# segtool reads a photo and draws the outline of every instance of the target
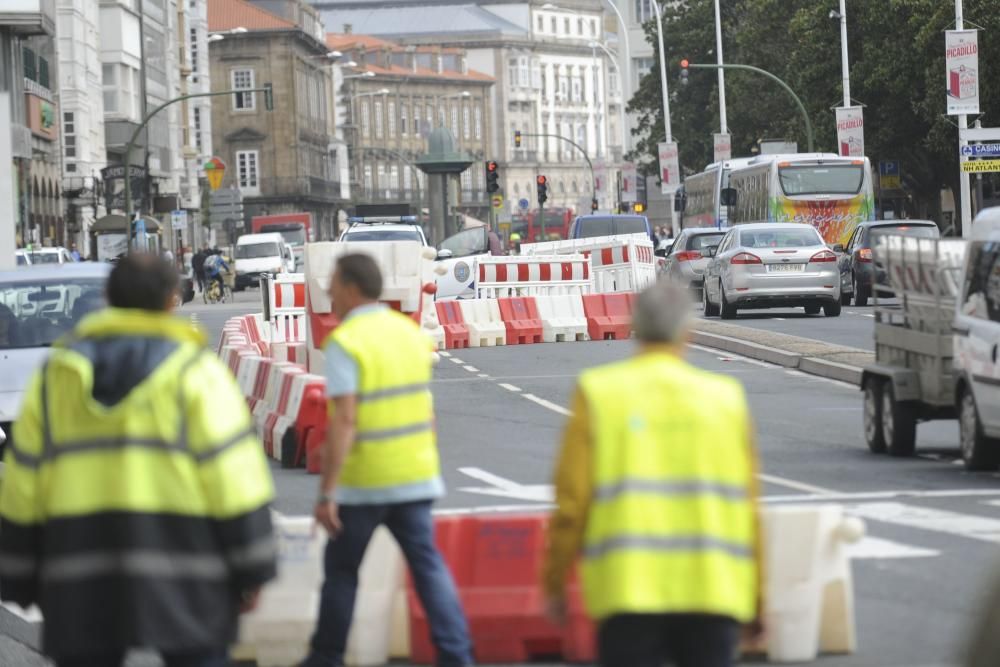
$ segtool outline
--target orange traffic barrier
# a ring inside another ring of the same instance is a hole
[[[444,330],[445,338],[445,347],[449,349],[470,347],[470,337],[469,330],[464,321],[460,306],[458,301],[437,301],[435,305],[440,324]]]
[[[534,298],[530,297],[508,297],[498,299],[501,316],[507,331],[507,345],[541,343],[543,339],[543,327]]]
[[[583,295],[584,310],[587,320],[588,332],[592,340],[621,340],[630,338],[631,328],[631,315],[634,296],[630,293],[616,293],[615,294]]]
[[[568,622],[562,628],[546,618],[545,601],[540,582],[540,570],[546,539],[547,515],[437,517],[435,523],[436,541],[454,577],[469,624],[477,663],[524,663],[543,658],[548,662],[594,662],[594,627],[585,614],[578,584],[574,581],[569,590]],[[426,615],[419,602],[411,581],[407,586],[410,613],[411,661],[418,664],[434,663],[435,652],[430,640],[430,630]]]

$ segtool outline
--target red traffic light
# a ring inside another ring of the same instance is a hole
[[[487,171],[492,172],[496,172],[498,168],[498,163],[495,161],[488,161],[486,165]]]
[[[680,60],[680,64],[681,68],[688,68],[689,66],[689,61],[686,59]]]
[[[543,175],[539,175],[538,177],[537,175],[536,181],[538,185],[546,185],[547,183],[547,177]]]

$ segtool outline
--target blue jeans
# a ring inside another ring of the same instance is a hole
[[[224,648],[220,650],[194,653],[174,654],[163,654],[162,657],[166,667],[225,667],[229,664],[227,652]],[[124,664],[125,652],[98,654],[74,658],[56,659],[56,667],[120,667]]]
[[[428,616],[433,642],[437,650],[437,663],[443,667],[454,667],[472,664],[472,652],[467,623],[452,577],[435,545],[430,501],[382,505],[341,505],[338,513],[343,527],[342,533],[327,543],[325,555],[325,580],[322,588],[318,623],[311,642],[311,653],[301,667],[340,667],[343,662],[355,601],[359,568],[367,546],[376,528],[383,523],[396,539],[409,565],[417,593]]]

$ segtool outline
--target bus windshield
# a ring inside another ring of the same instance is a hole
[[[261,226],[257,233],[268,233],[275,232],[280,233],[286,242],[291,245],[303,245],[306,241],[305,229],[303,225],[299,224],[266,224]]]
[[[805,165],[779,167],[779,177],[784,194],[789,196],[826,194],[839,195],[853,195],[860,192],[864,176],[864,169],[862,165]]]

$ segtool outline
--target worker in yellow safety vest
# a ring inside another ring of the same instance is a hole
[[[118,667],[132,646],[159,651],[168,667],[220,667],[227,664],[227,647],[236,640],[239,613],[254,607],[260,587],[276,575],[276,552],[268,510],[273,494],[271,476],[244,399],[231,374],[205,346],[204,336],[188,322],[169,315],[179,283],[176,269],[153,255],[130,254],[122,258],[109,277],[105,291],[110,305],[87,316],[69,336],[56,343],[49,358],[30,383],[5,456],[5,471],[0,494],[0,597],[26,608],[37,603],[43,615],[43,648],[59,667]]]
[[[341,322],[324,344],[327,390],[331,407],[323,453],[322,475],[314,515],[330,536],[325,553],[325,574],[317,626],[304,667],[333,667],[342,665],[354,606],[360,563],[375,529],[382,523],[392,533],[407,559],[418,595],[428,616],[439,665],[458,666],[473,663],[466,619],[452,577],[435,545],[430,504],[444,493],[439,467],[430,384],[434,351],[431,341],[411,319],[379,303],[383,280],[377,264],[367,255],[356,254],[340,256],[329,289],[334,311]]]
[[[641,347],[636,355],[628,360],[588,370],[580,377],[556,473],[556,509],[552,517],[543,580],[551,614],[557,619],[565,614],[565,584],[577,556],[582,556],[582,581],[585,604],[591,616],[599,621],[599,660],[602,665],[625,666],[670,663],[682,667],[729,667],[737,648],[741,623],[759,631],[761,581],[754,451],[750,417],[742,386],[731,378],[699,370],[682,359],[692,307],[685,287],[662,281],[638,296],[632,323]]]

